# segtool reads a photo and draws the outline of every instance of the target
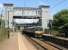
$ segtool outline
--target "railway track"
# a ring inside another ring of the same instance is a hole
[[[44,37],[40,38],[43,40],[41,41],[45,41],[44,42],[56,47],[61,49],[62,50],[68,50],[68,41],[65,39],[57,37],[50,36],[46,35],[44,39]]]
[[[28,41],[29,40],[37,49],[38,50],[63,50],[59,48],[54,46],[47,42],[47,43],[44,41],[38,40],[40,39],[30,37],[26,35],[24,35]]]
[[[44,42],[45,43],[46,43],[54,47],[59,49],[60,50],[68,50],[68,48],[66,48],[64,47],[51,42],[43,40]]]
[[[48,50],[46,48],[42,46],[37,42],[30,37],[27,36],[27,35],[23,35],[25,36],[28,41],[29,39],[29,43],[30,41],[33,45],[34,46],[38,49],[36,50]]]

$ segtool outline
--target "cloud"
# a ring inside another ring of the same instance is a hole
[[[3,8],[3,6],[0,2],[0,8]]]

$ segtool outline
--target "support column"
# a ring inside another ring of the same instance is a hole
[[[41,4],[40,9],[42,20],[42,24],[43,31],[44,33],[45,29],[48,29],[48,25],[49,17],[49,6],[47,6],[42,5]]]

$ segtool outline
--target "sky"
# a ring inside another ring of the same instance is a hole
[[[61,11],[63,9],[68,9],[68,0],[0,0],[0,6],[1,8],[3,4],[6,3],[12,3],[16,5],[18,7],[38,7],[40,5],[49,5],[50,7],[50,11],[51,15],[53,15],[59,11]]]

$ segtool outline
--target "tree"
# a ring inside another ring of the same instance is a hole
[[[65,10],[62,10],[54,15],[53,26],[53,30],[56,30],[60,32],[65,33],[65,37],[66,36],[68,35],[68,30],[67,32],[68,28],[68,9],[63,9]]]

